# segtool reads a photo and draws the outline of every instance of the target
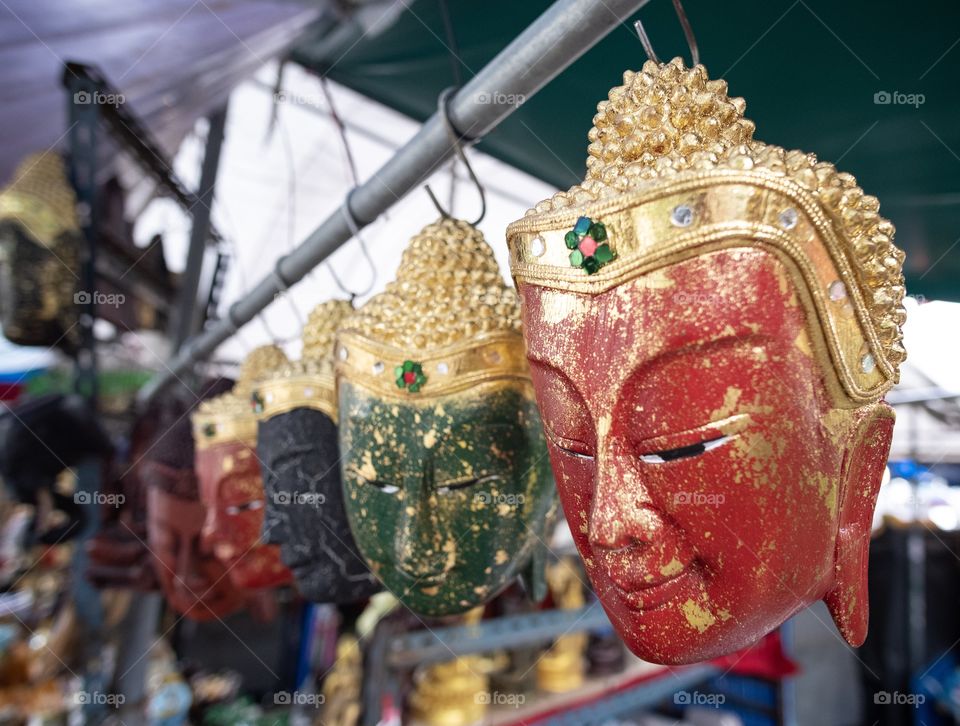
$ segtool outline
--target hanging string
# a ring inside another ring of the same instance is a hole
[[[320,82],[331,117],[337,130],[345,156],[353,190],[347,195],[346,203],[341,208],[351,233],[357,240],[370,271],[370,281],[366,288],[360,292],[351,291],[345,286],[328,259],[326,266],[338,288],[350,297],[351,303],[358,297],[363,297],[372,291],[377,281],[377,268],[369,252],[365,241],[360,232],[359,225],[355,217],[350,204],[350,197],[359,185],[359,174],[346,131],[346,126],[337,112],[332,93],[329,87],[326,77],[321,75]]]
[[[675,11],[684,33],[687,44],[691,54],[692,66],[700,64],[700,56],[697,42],[687,15],[680,0],[672,0]],[[654,50],[651,41],[639,19],[633,24],[646,54],[650,60],[660,64],[661,62]]]
[[[447,0],[439,0],[439,4],[444,27],[448,57],[451,67],[451,72],[453,85],[458,88],[463,85],[459,47],[456,36]],[[457,187],[457,159],[455,156],[450,162],[449,167],[450,171],[449,184],[448,207],[452,212],[455,208],[455,203]]]
[[[295,162],[289,136],[288,130],[282,119],[278,116],[277,120],[280,131],[281,140],[284,151],[288,174],[287,229],[287,246],[288,252],[295,248],[294,236],[295,230],[297,182]],[[274,270],[274,276],[282,295],[293,312],[300,328],[304,328],[305,320],[288,289],[288,285],[280,271],[280,264],[284,258],[282,257],[277,260]]]
[[[242,261],[239,254],[239,248],[235,241],[235,228],[226,206],[220,204],[218,208],[222,213],[224,219],[231,232],[228,242],[231,254],[234,259],[234,268],[236,268],[242,292],[241,298],[250,290],[250,285],[243,268]],[[264,328],[272,342],[278,346],[288,341],[281,340],[269,325],[265,315],[265,307],[257,312],[256,317]],[[240,331],[241,326],[231,317],[233,313],[233,305],[228,310],[228,319],[232,327],[232,332],[240,341],[244,348],[248,351],[253,349]],[[216,193],[211,201],[211,209],[216,201]]]
[[[470,223],[475,227],[484,219],[486,212],[486,199],[485,190],[466,156],[462,143],[463,137],[457,131],[450,117],[449,100],[456,88],[450,87],[443,91],[438,98],[438,112],[443,122],[452,146],[466,169],[480,196],[481,208],[480,214],[476,220]],[[442,217],[447,218],[452,217],[442,206],[429,185],[427,183],[425,190]]]

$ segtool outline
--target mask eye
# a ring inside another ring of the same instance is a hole
[[[496,475],[484,475],[484,476],[447,482],[437,487],[437,492],[443,494],[462,489],[478,484],[488,485],[493,485],[503,481],[503,477]]]
[[[587,454],[579,452],[579,451],[562,446],[557,446],[568,455],[576,458],[591,461],[594,459],[594,456]]]
[[[695,457],[717,448],[736,438],[735,436],[720,436],[720,437],[686,446],[670,449],[661,450],[640,455],[640,460],[645,463],[659,464],[691,457]]]
[[[234,516],[246,511],[255,511],[261,509],[264,505],[263,500],[252,500],[252,501],[239,505],[232,505],[225,508],[225,512],[229,515]]]
[[[366,483],[379,489],[383,492],[389,494],[395,493],[399,491],[399,487],[391,483],[379,480],[369,480],[363,479]]]
[[[590,451],[586,444],[580,441],[560,436],[545,426],[544,430],[547,436],[554,445],[568,455],[575,458],[590,461],[594,460],[594,455]]]
[[[357,469],[350,467],[348,471],[360,481],[367,485],[375,487],[388,494],[392,494],[397,492],[401,489],[397,486],[388,482],[380,480],[371,480],[362,475]]]

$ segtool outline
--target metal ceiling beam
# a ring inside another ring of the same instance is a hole
[[[187,343],[162,372],[158,374],[140,391],[139,401],[145,403],[169,382],[185,373],[196,362],[205,358],[273,301],[277,294],[296,283],[353,236],[346,215],[352,215],[360,228],[370,223],[436,171],[455,151],[440,113],[432,115],[417,134],[366,182],[353,190],[343,205],[289,254],[279,260],[273,273],[263,278],[246,296],[232,305],[227,316]],[[558,0],[448,101],[451,123],[466,140],[475,141],[493,129],[520,105],[645,4],[649,0]]]

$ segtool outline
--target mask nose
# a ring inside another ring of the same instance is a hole
[[[654,543],[670,536],[670,527],[655,506],[646,486],[629,457],[616,451],[616,444],[608,440],[599,447],[596,465],[596,484],[592,510],[590,515],[588,536],[591,546],[609,550],[617,550]]]
[[[176,559],[175,581],[178,588],[184,595],[197,600],[202,597],[205,589],[209,584],[199,568],[199,561],[202,557],[194,539],[189,542],[182,542],[178,551]]]
[[[279,545],[286,542],[285,527],[285,520],[288,515],[288,507],[292,506],[286,501],[287,497],[282,493],[281,482],[275,474],[267,474],[264,478],[264,488],[265,494],[263,512],[263,521],[261,527],[261,541],[265,544]]]
[[[427,470],[420,479],[411,483],[399,514],[394,543],[395,557],[398,568],[411,577],[418,578],[439,574],[449,569],[445,561],[446,553],[442,550],[441,533],[443,528],[440,520],[441,516],[437,493],[434,488],[432,471]]]
[[[274,513],[267,510],[265,513],[263,523],[261,527],[261,543],[271,545],[280,545],[286,543],[287,539],[285,535],[281,519]]]
[[[206,511],[200,537],[200,550],[205,554],[214,554],[219,557],[223,557],[222,550],[225,546],[229,547],[229,541],[224,535],[226,531],[221,517],[215,507],[210,507]]]

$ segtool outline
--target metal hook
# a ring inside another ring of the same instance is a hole
[[[452,144],[459,158],[464,165],[480,196],[481,208],[480,214],[476,220],[469,224],[476,226],[484,219],[486,212],[486,204],[485,191],[466,156],[463,147],[464,140],[469,146],[470,140],[466,135],[459,132],[455,127],[450,116],[449,100],[456,88],[450,87],[441,92],[438,98],[438,110]],[[428,184],[425,189],[443,219],[452,217],[442,206]]]
[[[344,203],[341,207],[342,214],[353,237],[357,239],[359,246],[371,272],[371,277],[368,285],[362,292],[357,292],[347,289],[340,279],[329,260],[325,263],[338,288],[344,293],[349,295],[352,303],[359,297],[366,295],[372,290],[376,283],[377,277],[377,268],[361,235],[360,226],[352,206],[352,197],[358,188],[354,187],[347,195]]]
[[[672,0],[673,5],[679,21],[683,30],[686,41],[691,54],[692,66],[700,65],[700,57],[699,50],[693,30],[682,4],[681,0]],[[661,63],[653,48],[650,39],[639,19],[633,24],[646,54],[648,58],[656,63]]]

